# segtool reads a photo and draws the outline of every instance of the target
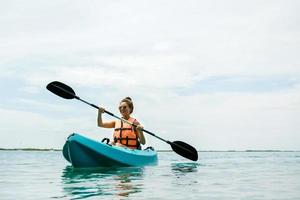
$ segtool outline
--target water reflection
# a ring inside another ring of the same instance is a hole
[[[87,198],[93,196],[128,196],[135,193],[141,192],[143,187],[143,167],[133,167],[111,168],[100,168],[78,169],[69,166],[63,169],[61,178],[63,190],[67,196],[73,199],[82,199]]]
[[[197,187],[195,187],[198,183],[198,177],[197,172],[198,174],[198,167],[201,165],[198,163],[193,163],[172,163],[171,166],[172,171],[174,175],[172,183],[173,187],[194,187],[196,188],[192,190],[196,191],[198,190]]]
[[[197,172],[198,168],[199,165],[200,167],[200,164],[198,163],[194,163],[194,162],[192,163],[172,163],[171,166],[173,172],[177,175],[186,175],[187,173],[196,172]]]

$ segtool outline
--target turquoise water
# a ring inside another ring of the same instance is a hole
[[[107,169],[88,169],[74,170],[63,158],[60,152],[18,151],[0,151],[0,200],[31,199],[153,199],[216,199],[221,200],[244,199],[254,200],[259,199],[300,200],[300,152],[199,152],[199,162],[191,162],[178,156],[172,152],[159,152],[159,164],[155,166]]]

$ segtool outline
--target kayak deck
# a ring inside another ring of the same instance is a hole
[[[132,166],[136,166],[153,165],[157,163],[157,153],[152,149],[140,150],[121,147],[115,146],[90,139],[79,134],[74,133],[69,136],[63,148],[63,155],[67,161],[71,163],[73,167],[113,167]]]

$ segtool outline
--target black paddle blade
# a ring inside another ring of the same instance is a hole
[[[186,158],[191,160],[196,161],[198,160],[198,154],[196,149],[190,145],[181,141],[173,141],[175,142],[170,142],[170,144],[173,150],[178,154]]]
[[[67,85],[58,81],[54,81],[50,83],[49,83],[46,88],[53,93],[61,97],[66,99],[70,99],[77,98],[75,93],[73,89]]]

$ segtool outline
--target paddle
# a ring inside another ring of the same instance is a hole
[[[195,148],[190,145],[186,143],[181,141],[177,141],[171,142],[162,138],[147,130],[143,129],[143,131],[167,143],[170,145],[174,152],[186,158],[195,161],[199,160],[198,159],[198,154]],[[74,99],[74,98],[83,102],[97,109],[99,109],[99,107],[95,105],[83,100],[75,94],[74,90],[72,88],[65,84],[57,81],[53,81],[47,85],[47,89],[53,93],[63,98],[68,99]],[[136,125],[124,119],[117,116],[110,112],[105,110],[104,112],[118,119],[135,127],[136,127]]]

